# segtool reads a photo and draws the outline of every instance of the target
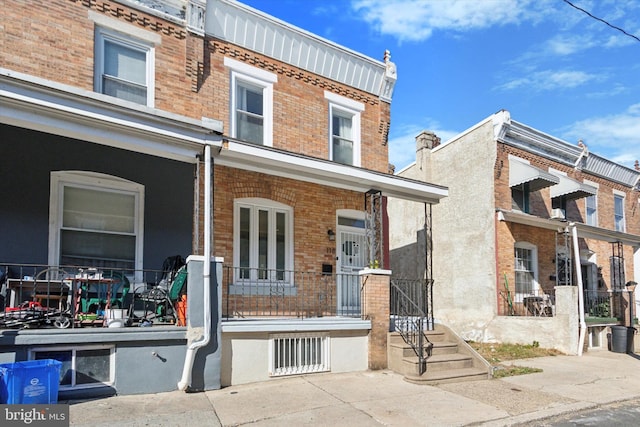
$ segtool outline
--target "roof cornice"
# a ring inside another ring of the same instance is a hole
[[[390,103],[396,78],[395,65],[388,60],[389,56],[385,53],[385,61],[379,61],[320,37],[234,0],[210,0],[206,6],[205,33],[209,35],[327,78],[375,95]]]

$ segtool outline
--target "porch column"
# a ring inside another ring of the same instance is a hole
[[[371,329],[369,334],[368,347],[368,368],[374,370],[385,369],[388,367],[387,356],[387,338],[389,330],[390,314],[390,281],[391,271],[378,269],[364,269],[360,271],[362,311],[363,318],[371,320]]]

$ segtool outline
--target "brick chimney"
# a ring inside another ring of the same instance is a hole
[[[441,140],[434,132],[424,130],[416,138],[416,165],[418,169],[422,171],[421,176],[417,179],[422,179],[428,182],[431,182],[431,150],[440,145]]]

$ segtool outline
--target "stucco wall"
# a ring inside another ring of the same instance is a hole
[[[275,378],[269,376],[269,347],[270,331],[240,332],[222,332],[222,355],[221,382],[222,386],[232,385],[269,380]],[[355,329],[353,330],[337,330],[329,331],[330,341],[330,371],[334,373],[343,372],[363,371],[367,369],[368,329]],[[292,323],[290,332],[297,331],[296,326]],[[286,333],[280,330],[277,334]]]
[[[419,162],[398,174],[407,177],[426,179],[436,176],[438,184],[449,187],[449,195],[433,207],[432,225],[433,233],[433,245],[434,311],[437,320],[449,326],[465,339],[477,339],[482,337],[484,329],[496,314],[496,298],[495,237],[493,183],[496,152],[492,123],[488,120],[473,131],[460,135],[457,140],[446,143],[432,150],[423,150],[416,155]],[[417,242],[416,237],[424,221],[424,206],[420,204],[390,200],[389,205],[391,227],[390,234],[393,276],[406,275],[415,263],[407,259],[405,254],[398,260],[399,250]],[[418,259],[424,258],[423,254],[418,253],[412,256]]]

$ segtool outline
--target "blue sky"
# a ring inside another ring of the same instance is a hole
[[[582,139],[592,151],[631,168],[640,156],[640,42],[572,7],[563,0],[241,0],[247,5],[365,55],[381,60],[387,48],[399,72],[392,103],[392,116],[389,146],[390,161],[399,170],[415,160],[415,136],[423,129],[434,131],[444,141],[502,109],[509,110],[513,119],[571,143]],[[640,38],[640,0],[570,0],[572,4]]]

